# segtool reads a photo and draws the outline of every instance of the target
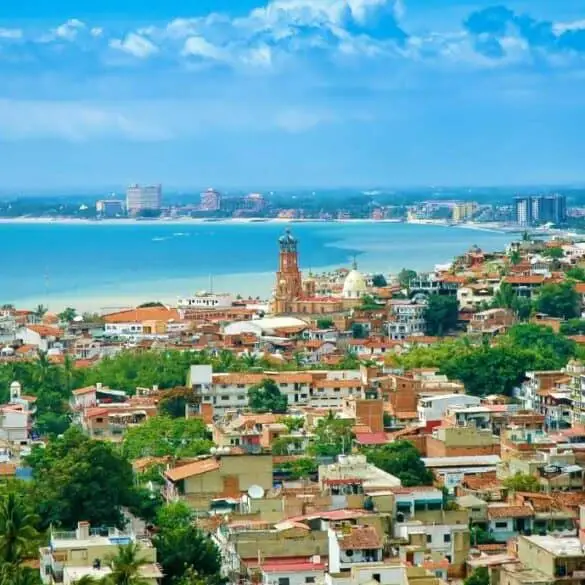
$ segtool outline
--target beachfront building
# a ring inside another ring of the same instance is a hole
[[[222,198],[220,193],[212,188],[210,188],[200,194],[200,211],[211,212],[219,211],[221,207]]]
[[[124,201],[117,199],[105,199],[96,201],[96,212],[99,217],[104,218],[113,218],[118,217],[123,215],[124,211]]]
[[[159,212],[161,208],[162,196],[162,186],[158,185],[142,186],[135,184],[128,187],[126,195],[126,207],[128,215],[133,216],[138,216],[144,213]]]

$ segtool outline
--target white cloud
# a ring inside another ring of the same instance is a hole
[[[194,36],[187,39],[185,42],[181,53],[185,56],[196,56],[219,61],[226,60],[227,58],[227,54],[225,50],[214,45],[201,36]]]
[[[568,31],[585,30],[585,19],[569,22],[561,22],[553,24],[553,32],[558,36],[559,36]]]
[[[84,30],[86,28],[86,24],[79,20],[74,18],[69,20],[52,31],[52,35],[53,37],[68,41],[74,41],[77,37],[80,31]]]
[[[23,31],[20,29],[16,29],[0,28],[0,39],[14,40],[18,40],[23,38]]]
[[[145,37],[134,33],[130,33],[122,40],[116,39],[110,40],[110,47],[124,52],[138,58],[147,58],[159,52],[159,48],[151,41]]]
[[[104,32],[103,28],[99,27],[92,27],[90,31],[91,36],[96,38],[99,37],[103,36]]]
[[[159,140],[168,138],[168,133],[154,122],[155,118],[142,118],[134,113],[132,108],[123,106],[118,108],[106,107],[90,103],[22,100],[0,100],[0,133],[5,140],[19,141],[34,138],[58,138],[74,142],[113,136],[120,136],[135,140]]]

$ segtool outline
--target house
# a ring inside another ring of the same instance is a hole
[[[20,328],[16,333],[16,338],[20,340],[23,345],[31,345],[40,351],[47,352],[51,349],[63,349],[62,339],[64,336],[64,331],[56,327],[44,325],[27,325]]]
[[[166,307],[143,307],[109,314],[103,316],[104,324],[104,334],[108,336],[130,338],[167,336],[173,330],[183,331],[188,329],[188,323],[181,324],[182,320],[177,309]]]
[[[533,527],[533,522],[535,514],[532,507],[525,505],[521,506],[504,503],[490,503],[487,510],[488,524],[488,530],[491,536],[498,542],[504,542],[521,534],[530,533]]]
[[[383,555],[383,547],[381,537],[373,526],[363,526],[340,523],[329,528],[328,534],[329,538],[329,573],[338,573],[350,570],[353,565],[364,563],[376,563],[382,561]]]
[[[505,332],[515,323],[516,319],[512,311],[500,308],[495,308],[482,311],[474,314],[468,324],[468,333],[473,334],[478,334],[494,336]]]
[[[167,500],[172,501],[180,500],[197,510],[208,510],[211,500],[218,498],[238,498],[252,486],[259,486],[265,490],[271,489],[273,484],[272,471],[272,456],[260,454],[256,455],[239,454],[225,451],[220,454],[205,458],[200,458],[192,462],[169,469],[163,474],[166,480],[165,493]]]
[[[428,396],[420,398],[417,409],[419,422],[429,429],[440,424],[445,417],[449,408],[457,406],[479,406],[481,402],[480,398],[473,396],[462,394],[442,394],[444,395]]]
[[[89,522],[79,522],[76,530],[71,532],[58,532],[51,530],[49,537],[49,545],[40,549],[40,576],[44,585],[52,585],[56,584],[71,585],[86,575],[99,579],[104,577],[110,573],[110,569],[104,564],[106,558],[117,553],[119,546],[134,543],[139,544],[139,555],[146,563],[140,567],[140,575],[146,585],[158,585],[163,576],[162,570],[157,563],[156,549],[149,540],[143,538],[138,539],[132,531],[120,531],[114,528],[98,529],[91,529]]]

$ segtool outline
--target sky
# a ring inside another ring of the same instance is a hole
[[[476,0],[23,0],[2,3],[0,14],[0,190],[37,189],[92,189],[107,185],[156,182],[172,188],[297,187],[565,184],[585,183],[585,3],[581,0],[511,0],[499,2]]]

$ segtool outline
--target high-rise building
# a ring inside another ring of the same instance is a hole
[[[200,198],[201,198],[200,209],[202,211],[219,211],[221,208],[221,194],[217,191],[211,188],[201,193]]]
[[[477,211],[478,205],[476,202],[463,202],[461,203],[456,203],[453,207],[452,214],[452,218],[454,222],[460,222],[465,221],[472,218],[476,211]]]
[[[124,213],[124,201],[117,199],[104,199],[96,201],[96,211],[99,216],[105,218],[110,218],[119,216]]]
[[[139,215],[145,212],[157,212],[161,210],[162,193],[162,189],[161,185],[142,186],[134,184],[128,187],[126,195],[126,208],[129,215],[134,216]]]
[[[515,215],[516,223],[522,226],[527,226],[532,225],[533,221],[533,211],[532,198],[529,196],[520,196],[515,198],[514,203]]]
[[[529,196],[520,196],[515,198],[515,217],[516,221],[519,225],[528,226],[537,223],[551,223],[559,225],[565,223],[567,218],[566,196],[558,194],[551,195]]]

